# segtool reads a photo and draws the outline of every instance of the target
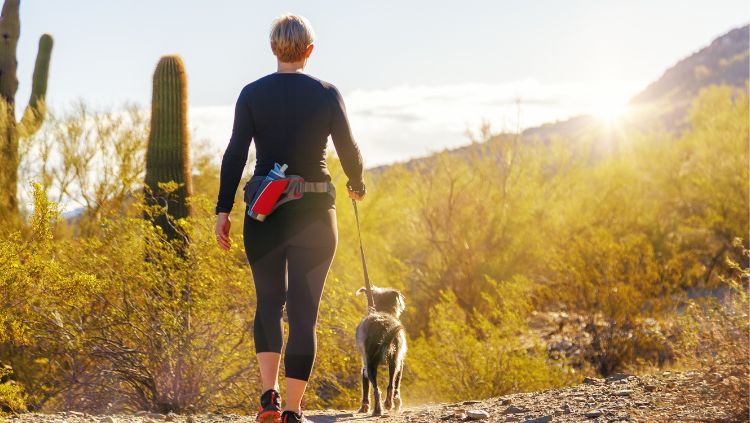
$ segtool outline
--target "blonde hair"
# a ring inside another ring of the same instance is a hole
[[[312,26],[308,20],[302,16],[290,14],[284,14],[274,20],[270,32],[270,38],[271,48],[275,56],[282,62],[296,62],[305,58],[306,49],[313,43],[314,37],[314,32]]]

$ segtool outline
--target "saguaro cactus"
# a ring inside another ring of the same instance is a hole
[[[0,108],[0,168],[0,222],[17,214],[17,185],[19,160],[18,145],[18,137],[31,135],[39,129],[44,118],[46,110],[44,105],[53,40],[49,34],[43,34],[40,38],[37,56],[33,73],[32,88],[30,99],[20,122],[16,122],[15,113],[15,97],[18,86],[16,53],[20,30],[19,8],[20,0],[5,0],[0,18]]]
[[[174,219],[184,218],[190,215],[190,207],[186,198],[192,194],[192,182],[189,149],[189,136],[187,122],[187,87],[186,74],[182,60],[177,54],[161,57],[154,73],[153,84],[150,134],[146,158],[146,173],[145,180],[147,205],[160,205],[166,207],[166,213],[155,217],[155,223],[162,227],[170,239],[180,235],[174,225]],[[161,189],[159,183],[175,182],[179,185],[172,191]]]

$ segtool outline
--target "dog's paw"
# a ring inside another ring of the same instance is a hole
[[[368,413],[369,411],[369,404],[362,404],[357,413]]]
[[[401,408],[402,402],[400,397],[395,397],[394,400],[395,411],[399,411]]]
[[[390,410],[393,408],[393,404],[391,400],[387,398],[383,405],[386,410]]]
[[[373,411],[372,410],[371,416],[380,416],[382,415],[382,411],[381,407],[377,406],[376,406]]]

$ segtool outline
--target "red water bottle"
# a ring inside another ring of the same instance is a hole
[[[282,165],[275,163],[273,168],[261,183],[250,205],[248,212],[249,216],[259,221],[264,221],[266,217],[270,214],[282,194],[290,181],[286,178],[285,171],[288,167],[286,164]]]

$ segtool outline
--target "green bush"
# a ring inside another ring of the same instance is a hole
[[[548,361],[545,349],[535,340],[527,336],[526,319],[531,307],[529,293],[531,286],[528,280],[520,277],[508,282],[498,283],[490,279],[487,284],[493,288],[483,294],[481,306],[468,312],[464,311],[451,291],[441,291],[439,303],[430,311],[427,333],[412,341],[407,357],[403,380],[405,401],[410,404],[431,401],[457,401],[465,399],[482,398],[516,392],[523,392],[560,386],[575,382],[579,377]]]
[[[13,380],[3,380],[13,373],[11,367],[7,366],[0,369],[0,397],[0,416],[6,413],[17,413],[26,411],[26,397],[22,386],[17,382]]]

